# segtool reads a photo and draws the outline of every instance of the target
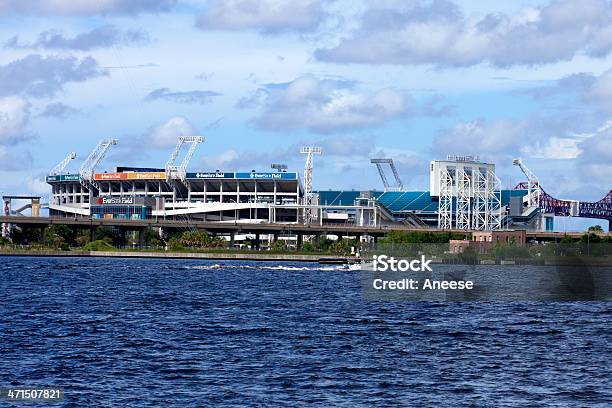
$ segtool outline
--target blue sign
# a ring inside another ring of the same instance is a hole
[[[268,180],[273,180],[277,179],[288,180],[293,180],[297,179],[297,173],[279,172],[268,172],[264,173],[252,172],[247,172],[243,173],[236,173],[235,177],[238,179],[245,179]]]
[[[189,172],[185,175],[187,179],[223,179],[234,178],[234,173],[230,172]]]

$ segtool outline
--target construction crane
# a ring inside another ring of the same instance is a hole
[[[85,186],[93,183],[93,177],[95,168],[103,159],[111,146],[115,145],[119,142],[115,139],[104,139],[99,141],[96,147],[91,152],[80,167],[79,172],[81,183]]]
[[[204,142],[204,136],[180,136],[176,146],[165,166],[166,175],[167,179],[179,179],[184,182],[186,179],[186,173],[187,167],[198,145]],[[190,146],[180,165],[176,165],[176,161],[181,151],[183,146],[189,144]]]
[[[315,202],[315,195],[312,191],[312,184],[313,162],[314,155],[321,155],[322,152],[321,147],[313,146],[303,146],[300,150],[300,154],[306,154],[306,158],[304,170],[304,202],[305,206],[304,211],[304,223],[309,224],[313,219],[317,217],[317,213],[312,211],[312,207]]]
[[[371,163],[376,165],[378,171],[384,186],[384,191],[403,191],[403,184],[398,173],[397,169],[394,164],[393,159],[389,158],[372,158]],[[391,170],[395,180],[395,185],[391,186],[386,176],[385,172],[383,168],[383,164],[388,164]]]
[[[77,157],[75,156],[77,156],[75,152],[71,152],[59,163],[50,171],[49,175],[57,175],[61,174],[69,163]]]
[[[540,197],[542,192],[539,181],[535,174],[527,168],[520,158],[518,158],[513,160],[513,165],[518,166],[527,178],[528,200],[528,207],[540,207]]]

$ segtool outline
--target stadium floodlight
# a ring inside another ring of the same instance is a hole
[[[385,191],[403,191],[403,184],[399,175],[399,173],[394,163],[393,159],[389,158],[372,158],[371,163],[376,165],[384,187]],[[384,164],[388,164],[391,170],[395,180],[395,184],[392,188],[388,181],[382,166]]]
[[[117,139],[104,139],[99,141],[96,147],[90,153],[81,166],[79,170],[80,179],[82,183],[86,183],[91,184],[93,181],[93,176],[95,168],[103,159],[107,153],[111,146],[115,145],[118,143]]]
[[[273,163],[272,165],[271,163],[271,168],[276,170],[279,172],[286,172],[288,168],[289,167],[285,164],[283,164]]]
[[[180,136],[175,147],[175,148],[165,166],[166,176],[169,179],[174,179],[178,178],[185,182],[186,176],[186,169],[198,145],[204,142],[204,136]],[[182,149],[185,144],[190,144],[189,150],[187,152],[180,165],[175,164],[178,157]]]
[[[57,175],[61,174],[69,163],[77,157],[76,152],[71,152],[59,163],[50,171],[49,175]]]

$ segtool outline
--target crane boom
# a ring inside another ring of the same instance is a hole
[[[528,196],[528,207],[540,207],[540,201],[541,189],[539,181],[536,175],[524,164],[520,158],[518,158],[513,160],[513,165],[518,166],[527,178]]]

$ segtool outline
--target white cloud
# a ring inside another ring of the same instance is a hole
[[[596,104],[608,112],[612,112],[612,69],[603,73],[598,77],[595,80],[589,89],[585,93],[584,97],[586,101]]]
[[[49,188],[50,190],[49,184],[47,184],[45,180],[41,178],[35,178],[31,176],[27,176],[25,182],[26,180],[26,185],[28,190],[32,193],[39,194],[45,194],[49,193]]]
[[[321,0],[210,0],[208,4],[206,11],[198,17],[196,24],[200,29],[234,30],[254,29],[269,33],[285,31],[307,31],[314,30],[325,17]]]
[[[580,1],[564,0],[554,1],[542,7],[526,9],[518,15],[490,14],[479,20],[470,19],[464,15],[457,5],[445,0],[433,0],[428,2],[418,1],[396,4],[392,7],[372,7],[364,13],[360,28],[331,48],[318,50],[316,56],[323,61],[383,64],[431,64],[437,66],[468,66],[486,62],[499,67],[506,67],[514,65],[536,65],[570,60],[579,54],[597,58],[607,56],[612,50],[612,3],[608,0],[586,0]]]
[[[0,171],[17,171],[27,169],[29,169],[32,163],[32,156],[28,153],[21,153],[11,150],[5,146],[0,145]]]
[[[12,145],[30,138],[26,129],[30,118],[30,104],[24,99],[17,97],[0,98],[0,145]]]
[[[175,146],[179,136],[190,136],[197,135],[197,131],[186,118],[179,116],[175,116],[152,130],[150,134],[150,141],[153,146],[162,148]]]
[[[340,130],[380,126],[390,119],[397,118],[407,113],[407,98],[399,91],[389,88],[381,89],[372,93],[368,93],[357,90],[353,84],[343,81],[316,78],[310,75],[305,75],[289,83],[268,85],[263,94],[264,112],[256,121],[260,128],[279,131],[304,128],[319,133],[327,133]]]
[[[37,54],[32,54],[25,57],[0,66],[0,95],[14,95],[21,94],[33,97],[51,97],[63,90],[67,83],[83,82],[93,78],[106,75],[106,71],[99,66],[96,60],[91,57],[86,57],[81,59],[71,56],[45,56]]]
[[[458,123],[451,129],[442,132],[433,140],[432,151],[440,158],[444,158],[448,154],[473,154],[496,159],[497,162],[500,157],[508,158],[521,151],[522,147],[531,141],[527,130],[529,126],[527,122],[507,119],[500,119],[493,121],[478,120]]]
[[[137,14],[143,12],[158,12],[167,11],[173,7],[177,0],[98,0],[94,1],[90,0],[0,0],[0,13],[15,13],[32,14],[55,15],[82,15],[129,14]]]

